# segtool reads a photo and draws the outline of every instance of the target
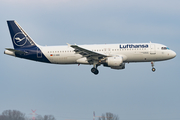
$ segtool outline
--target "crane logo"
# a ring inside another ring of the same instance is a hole
[[[14,35],[14,36],[13,40],[15,45],[20,46],[24,46],[26,44],[27,40],[25,35],[21,32],[17,33]]]

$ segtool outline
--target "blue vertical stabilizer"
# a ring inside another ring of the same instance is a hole
[[[9,29],[12,41],[15,49],[18,48],[23,48],[36,46],[36,44],[34,42],[29,36],[20,26],[16,21],[7,21],[7,22]]]

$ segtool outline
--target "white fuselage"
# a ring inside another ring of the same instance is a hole
[[[118,55],[123,57],[123,61],[124,63],[131,62],[143,62],[158,61],[167,60],[175,57],[176,55],[177,54],[173,51],[169,49],[161,49],[163,48],[167,48],[165,45],[152,43],[130,43],[126,44],[113,44],[95,45],[79,45],[80,47],[102,54],[109,56],[116,56]],[[51,63],[58,64],[90,64],[84,60],[84,62],[82,58],[85,58],[81,55],[76,53],[72,47],[68,46],[39,46],[42,52]],[[127,46],[130,45],[148,45],[148,47],[137,47],[139,48],[131,47]]]

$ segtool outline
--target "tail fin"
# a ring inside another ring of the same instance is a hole
[[[9,29],[12,41],[15,49],[17,48],[21,48],[28,47],[36,46],[35,42],[31,39],[27,33],[22,29],[20,25],[17,25],[19,24],[15,21],[7,21],[7,22]]]

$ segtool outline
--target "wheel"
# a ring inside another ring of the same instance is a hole
[[[156,69],[154,68],[152,68],[152,70],[154,73]]]
[[[96,72],[93,74],[97,75],[99,72],[96,68]]]
[[[91,71],[93,73],[95,73],[96,69],[97,68],[92,68]]]
[[[100,72],[95,68],[92,68],[91,71],[93,73],[96,75]]]

